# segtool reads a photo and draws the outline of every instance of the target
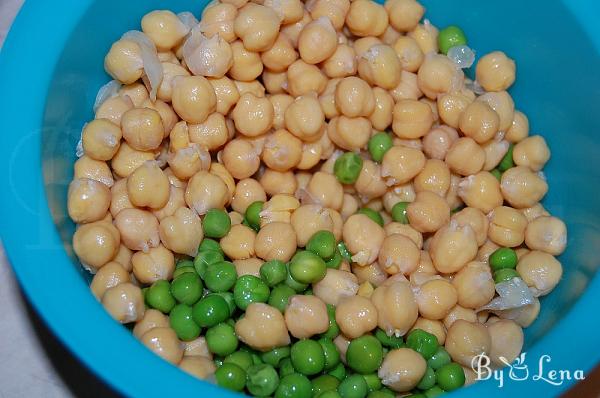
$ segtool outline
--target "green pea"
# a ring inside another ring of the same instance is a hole
[[[246,371],[249,367],[253,365],[253,361],[252,356],[249,352],[240,350],[234,352],[230,354],[224,358],[223,363],[233,363],[241,368]]]
[[[245,311],[249,304],[257,302],[266,303],[269,297],[270,291],[268,286],[259,278],[253,275],[243,275],[236,281],[234,289],[234,299],[237,307]]]
[[[489,172],[499,181],[501,181],[502,174],[499,170],[495,168]]]
[[[453,214],[455,214],[459,212],[465,208],[464,206],[460,205],[456,207],[457,208],[452,209],[450,213]]]
[[[325,230],[321,230],[312,235],[308,242],[307,241],[306,249],[311,252],[317,255],[326,261],[332,259],[335,254],[336,250],[336,241],[335,237],[332,232]]]
[[[500,269],[515,269],[517,265],[518,259],[516,252],[511,248],[502,247],[496,250],[490,255],[489,259],[489,263],[492,270],[496,271]]]
[[[392,208],[391,216],[392,216],[393,221],[398,222],[404,224],[408,224],[409,222],[407,214],[407,208],[409,204],[409,202],[397,202]]]
[[[210,209],[205,215],[202,221],[202,225],[205,236],[212,238],[221,238],[225,236],[229,231],[231,227],[231,220],[227,212],[221,209]]]
[[[246,382],[246,373],[243,369],[236,365],[232,363],[224,363],[215,371],[215,378],[219,386],[235,391],[241,391],[244,389]]]
[[[312,380],[312,386],[313,396],[320,396],[320,394],[326,391],[335,391],[340,383],[338,379],[330,375],[325,374],[318,377]]]
[[[371,156],[374,161],[379,163],[382,161],[385,154],[393,145],[393,141],[389,134],[383,132],[379,132],[371,137],[368,143],[368,150]]]
[[[366,398],[368,391],[368,386],[365,380],[362,376],[358,374],[354,374],[347,377],[339,384],[338,391],[342,398]]]
[[[339,364],[341,359],[340,358],[340,353],[337,347],[332,340],[326,337],[321,337],[318,341],[322,348],[324,353],[325,359],[324,369],[327,371],[333,368]]]
[[[511,143],[507,152],[502,159],[498,165],[497,168],[500,172],[504,172],[514,166],[513,156],[514,144]]]
[[[382,384],[380,379],[377,374],[378,373],[372,373],[370,374],[364,374],[362,375],[366,382],[367,383],[368,391],[371,392],[380,390],[382,388]]]
[[[226,323],[221,323],[208,329],[205,336],[207,345],[210,351],[215,354],[221,356],[226,356],[234,352],[237,348],[239,343],[233,327]]]
[[[368,208],[364,207],[366,208],[362,208],[357,211],[357,214],[363,214],[365,215],[382,227],[384,226],[384,222],[383,218],[380,213],[372,209]]]
[[[262,397],[269,396],[275,392],[279,384],[279,377],[276,370],[271,365],[263,364],[258,365],[254,365],[249,368],[246,373],[246,387],[253,396]]]
[[[340,331],[340,329],[336,321],[335,316],[335,306],[331,305],[332,304],[327,304],[327,309],[329,321],[329,325],[328,329],[324,334],[323,332],[322,336],[333,340],[333,339],[339,335]]]
[[[169,320],[171,328],[175,331],[179,339],[185,341],[189,341],[197,338],[200,334],[200,328],[194,321],[192,315],[192,308],[185,304],[179,304],[174,306],[169,315]]]
[[[437,385],[445,391],[452,391],[457,389],[461,387],[465,384],[465,374],[463,368],[457,363],[453,362],[442,366],[435,372],[437,379]]]
[[[279,374],[280,378],[282,378],[288,375],[295,373],[295,370],[291,361],[291,358],[285,358],[281,360],[279,367]]]
[[[426,371],[424,375],[416,387],[421,390],[426,390],[433,387],[436,383],[436,373],[431,367],[427,367]]]
[[[296,371],[308,376],[318,374],[324,369],[325,363],[325,357],[322,346],[316,341],[308,339],[302,339],[293,344],[291,350],[291,357],[292,363]]]
[[[445,347],[439,346],[435,354],[431,358],[427,360],[427,365],[434,370],[438,369],[442,366],[447,364],[451,362],[451,358],[447,351],[443,348]]]
[[[148,289],[145,295],[146,302],[150,307],[158,310],[166,314],[170,312],[172,308],[176,305],[176,300],[172,295],[170,289],[170,285],[168,281],[164,280],[158,280],[151,285]]]
[[[520,277],[520,276],[517,271],[511,268],[503,268],[498,270],[493,273],[493,276],[495,283],[507,282],[513,279],[513,278]]]
[[[314,396],[316,398],[341,398],[340,394],[336,391],[335,390],[331,390],[329,391],[324,391],[319,394]]]
[[[269,351],[263,352],[260,356],[262,361],[267,364],[271,365],[275,367],[278,367],[281,361],[285,358],[290,357],[291,351],[290,346],[285,346],[279,347],[273,349]]]
[[[204,238],[200,244],[199,247],[199,252],[204,251],[215,251],[219,252],[223,254],[222,248],[221,248],[219,243],[216,241],[212,239],[206,238]]]
[[[234,300],[233,293],[231,292],[214,292],[216,293],[211,293],[206,296],[206,297],[214,295],[222,297],[226,302],[228,306],[229,312],[229,316],[232,316],[237,308]]]
[[[410,332],[406,340],[406,345],[410,348],[419,353],[427,360],[431,358],[437,351],[439,344],[436,336],[425,331],[420,329],[416,329]]]
[[[195,304],[192,309],[193,320],[201,327],[211,327],[227,320],[230,316],[230,309],[224,298],[215,294],[210,294],[203,298]]]
[[[424,392],[424,396],[427,398],[432,398],[437,397],[445,393],[444,392],[444,391],[437,385],[425,391]]]
[[[193,261],[188,259],[180,259],[176,264],[176,269],[184,267],[193,267]]]
[[[261,277],[266,283],[270,287],[274,287],[280,283],[284,282],[287,276],[287,270],[284,262],[277,260],[271,260],[264,263],[260,268],[260,273]]]
[[[336,249],[334,255],[330,260],[326,261],[326,267],[329,268],[335,269],[339,269],[340,266],[342,262],[342,256],[339,251],[339,250]]]
[[[213,250],[203,250],[205,251],[200,251],[194,260],[194,267],[199,276],[204,279],[206,271],[208,265],[224,261],[223,253]]]
[[[362,168],[363,162],[362,158],[357,154],[353,152],[346,152],[337,158],[334,164],[334,173],[337,179],[343,184],[353,184],[357,180]]]
[[[341,381],[345,379],[346,375],[346,369],[343,363],[340,362],[340,363],[327,373],[328,374],[336,378]]]
[[[327,268],[325,263],[321,257],[310,251],[299,251],[291,259],[289,267],[290,273],[293,279],[303,284],[316,283],[325,277]]]
[[[287,275],[286,280],[284,283],[298,293],[300,293],[304,291],[308,288],[308,284],[304,283],[302,283],[293,278],[293,277],[290,271],[290,265],[289,261],[286,265]]]
[[[449,26],[439,31],[438,36],[438,44],[440,52],[445,55],[447,54],[449,49],[453,47],[467,44],[467,40],[463,30],[456,26]]]
[[[364,335],[351,341],[347,349],[346,356],[346,361],[349,367],[358,373],[365,374],[377,371],[383,360],[383,355],[382,346],[379,340],[375,337],[371,335]]]
[[[235,266],[231,262],[225,261],[221,261],[221,262],[210,264],[207,267],[204,279],[207,288],[214,292],[222,292],[230,290],[234,286],[237,279],[237,274]]]
[[[283,284],[280,284],[273,288],[269,297],[268,304],[278,309],[279,311],[284,312],[286,307],[287,307],[288,301],[290,297],[296,294],[295,290],[288,286]]]
[[[257,231],[260,229],[260,213],[263,209],[264,203],[263,201],[255,201],[248,206],[245,213],[245,219],[248,223],[248,226],[252,228]]]
[[[349,262],[353,261],[351,259],[352,256],[347,247],[343,241],[342,241],[338,243],[338,250],[343,259],[344,259]]]
[[[312,398],[312,385],[309,379],[304,375],[297,373],[292,373],[282,378],[278,387],[275,393],[275,398]]]
[[[179,276],[186,273],[192,273],[197,275],[197,273],[194,267],[192,266],[186,266],[182,267],[176,268],[174,272],[173,273],[173,279],[175,279]]]
[[[379,390],[375,391],[371,391],[367,396],[367,398],[395,398],[396,396],[395,394],[387,390]]]
[[[391,349],[400,348],[405,345],[402,337],[393,335],[389,336],[382,329],[378,328],[375,332],[375,337],[380,341],[383,346],[393,348]]]
[[[198,301],[202,295],[203,287],[200,277],[195,273],[185,273],[179,276],[172,281],[170,289],[172,295],[178,302],[189,305],[192,305]]]

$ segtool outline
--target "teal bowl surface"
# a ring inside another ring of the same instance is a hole
[[[21,11],[0,54],[0,160],[2,195],[0,201],[0,232],[9,259],[27,297],[51,329],[78,358],[107,383],[127,396],[164,397],[176,394],[221,397],[234,395],[210,384],[192,378],[148,351],[123,327],[114,322],[91,295],[87,285],[89,278],[72,253],[70,242],[74,227],[66,212],[66,190],[71,178],[76,146],[83,124],[93,117],[92,108],[97,90],[110,79],[103,70],[103,58],[110,46],[125,30],[138,29],[141,17],[149,10],[167,8],[177,12],[190,10],[198,16],[207,1],[172,0],[118,1],[114,0],[44,1],[28,0]],[[568,1],[428,1],[423,1],[428,9],[426,17],[439,28],[453,23],[462,26],[478,55],[501,49],[517,61],[518,79],[511,89],[517,108],[529,116],[532,133],[544,135],[552,151],[552,158],[544,170],[551,188],[543,203],[551,213],[565,220],[569,229],[568,249],[560,258],[564,268],[564,278],[554,292],[542,299],[542,310],[537,321],[525,331],[529,379],[522,381],[505,380],[502,389],[495,380],[484,381],[454,394],[466,397],[520,395],[556,396],[575,381],[566,380],[558,386],[532,376],[539,374],[538,361],[545,353],[553,359],[544,365],[544,376],[551,370],[588,371],[600,361],[600,341],[596,336],[600,321],[596,313],[600,299],[600,280],[596,275],[600,237],[600,146],[598,136],[600,112],[600,7],[594,0]]]

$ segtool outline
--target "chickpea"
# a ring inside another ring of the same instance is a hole
[[[335,318],[344,336],[353,339],[361,336],[377,327],[378,316],[377,309],[369,299],[361,296],[350,296],[340,300],[336,308]]]
[[[363,166],[356,182],[354,186],[357,192],[362,199],[370,199],[382,196],[387,191],[387,186],[381,175],[381,167],[376,163],[367,159],[363,161]]]
[[[280,18],[282,24],[289,24],[294,23],[302,19],[304,10],[303,3],[299,0],[284,0],[280,1],[272,0],[264,0],[263,5],[272,8]]]
[[[246,308],[245,316],[237,321],[235,327],[236,334],[242,342],[257,350],[266,351],[270,350],[276,347],[285,346],[290,344],[290,339],[284,317],[276,308],[263,303],[252,303]]]
[[[335,94],[337,86],[342,79],[340,78],[335,78],[328,81],[325,89],[318,98],[320,105],[326,119],[332,119],[335,117],[340,115],[340,112],[336,105]]]
[[[291,40],[284,34],[280,33],[272,47],[261,54],[261,59],[265,67],[274,72],[284,72],[292,63],[298,59],[298,54],[295,50]]]
[[[173,173],[176,177],[184,180],[188,179],[201,170],[206,170],[210,164],[210,156],[209,152],[197,144],[192,144],[173,153],[174,152],[169,153],[168,163]]]
[[[385,8],[381,5],[369,0],[356,0],[351,2],[350,7],[345,20],[346,25],[352,34],[359,37],[372,36],[378,36],[384,33],[388,25],[388,16]]]
[[[245,259],[254,257],[255,253],[255,247],[256,233],[250,228],[243,225],[233,225],[226,236],[221,239],[220,244],[225,254],[232,260]]]
[[[274,111],[273,106],[267,98],[260,98],[250,93],[243,94],[231,113],[237,130],[244,135],[250,137],[256,137],[266,132],[271,128],[273,121],[273,115]]]
[[[302,96],[313,91],[320,95],[323,92],[327,84],[327,78],[323,72],[315,65],[308,64],[302,60],[298,59],[288,67],[287,74],[288,85],[287,90],[289,94],[295,97]]]
[[[403,100],[412,100],[416,101],[424,95],[419,88],[417,82],[417,75],[413,73],[405,71],[402,71],[400,75],[400,80],[398,85],[390,91],[391,95],[396,102],[399,102]],[[436,116],[432,112],[432,117]]]
[[[226,1],[221,3],[213,3],[204,8],[198,28],[206,37],[210,38],[216,35],[218,35],[224,40],[231,43],[237,38],[234,28],[234,21],[238,14],[238,10],[242,5],[229,4],[230,2]]]
[[[137,209],[124,209],[117,214],[114,221],[115,226],[119,230],[123,244],[131,250],[141,250],[145,252],[159,245],[160,241],[159,232],[159,225],[158,221],[154,215],[148,211]]]
[[[488,231],[490,226],[490,222],[484,213],[479,209],[471,207],[466,207],[455,214],[450,218],[460,226],[470,226],[475,235],[478,246],[482,246],[485,242],[488,236]]]
[[[369,48],[377,44],[381,44],[383,42],[379,38],[371,36],[356,38],[352,44],[357,57],[359,57],[369,50]]]
[[[388,285],[382,285],[376,288],[371,296],[371,300],[376,308],[378,315],[378,326],[389,335],[401,336],[406,334],[414,324],[418,316],[418,309],[416,300],[413,291],[408,282],[397,281]]]
[[[304,10],[302,18],[298,22],[288,24],[281,27],[281,33],[285,34],[292,42],[293,46],[297,49],[299,35],[302,30],[308,23],[312,21],[312,19],[308,11]]]
[[[133,41],[125,39],[121,39],[113,43],[104,60],[104,68],[114,79],[124,84],[128,84],[133,83],[142,77],[144,64],[142,58],[142,54],[141,49],[138,44]]]
[[[118,263],[129,273],[132,269],[132,265],[131,260],[133,253],[132,251],[122,244],[121,244],[118,251],[116,255],[112,261]]]
[[[435,159],[428,159],[426,162],[424,167],[414,180],[414,188],[416,192],[426,191],[430,191],[435,193],[442,197],[445,196],[450,186],[450,171],[447,165],[443,161]]]
[[[375,99],[372,88],[363,80],[357,77],[352,76],[341,79],[335,88],[335,104],[341,113],[349,118],[360,117],[360,116],[367,117],[371,115],[375,108]]]
[[[525,242],[528,247],[533,250],[539,250],[557,256],[563,253],[566,247],[567,239],[567,232],[565,223],[557,217],[545,216],[541,216],[530,222],[525,231]]]
[[[163,101],[169,102],[172,100],[173,80],[178,76],[190,76],[188,70],[180,65],[169,62],[163,62],[161,63],[163,70],[163,78],[158,89],[157,94],[157,98]]]
[[[426,160],[424,155],[420,150],[402,146],[393,146],[384,155],[381,168],[381,175],[387,179],[387,184],[392,185],[403,184],[408,182],[421,172],[425,165]]]
[[[428,133],[433,123],[433,115],[429,106],[418,101],[409,99],[403,99],[396,103],[393,110],[393,122],[392,127],[394,132],[399,138],[408,139],[413,139],[422,137]]]
[[[137,321],[133,329],[133,334],[136,338],[140,339],[143,334],[152,329],[158,327],[162,327],[164,328],[169,327],[169,318],[161,312],[155,309],[148,308],[144,311],[144,315],[141,319]]]
[[[443,319],[456,304],[458,299],[457,291],[451,283],[443,279],[434,279],[422,284],[416,298],[420,314],[427,319],[438,320]]]
[[[134,208],[134,206],[129,199],[127,192],[126,185],[127,179],[125,178],[116,182],[111,189],[111,201],[109,211],[114,218],[121,210],[128,208]]]
[[[85,267],[95,271],[113,259],[119,249],[119,243],[120,235],[118,230],[110,223],[103,221],[99,221],[93,223],[85,224],[78,227],[73,236],[73,250]]]
[[[485,263],[489,263],[489,256],[496,250],[500,247],[492,241],[490,240],[486,240],[486,242],[479,248],[477,256],[477,260]]]
[[[268,195],[273,196],[279,194],[284,194],[293,195],[297,188],[297,183],[293,172],[289,171],[285,172],[278,172],[267,168],[260,178],[260,182]]]
[[[313,290],[314,294],[326,303],[337,306],[340,301],[347,297],[353,296],[357,294],[359,287],[357,278],[353,273],[341,270],[330,268],[328,268],[325,277],[318,282],[313,284]]]
[[[203,357],[212,360],[213,356],[208,347],[205,337],[201,336],[193,340],[184,342],[184,357]]]
[[[445,344],[445,348],[448,352],[454,361],[467,367],[471,366],[472,361],[477,355],[490,353],[491,345],[491,337],[486,327],[478,323],[474,323],[459,319],[453,323],[448,330]]]
[[[264,86],[258,81],[247,82],[239,81],[235,80],[234,83],[241,97],[246,93],[250,93],[257,97],[265,97],[265,92],[266,90]]]
[[[183,188],[184,190],[187,185],[187,181],[182,180],[175,176],[173,172],[170,167],[166,167],[163,171],[167,176],[169,180],[170,184],[178,188]]]
[[[104,307],[113,318],[119,322],[124,324],[134,322],[143,318],[145,308],[144,304],[144,300],[141,289],[137,286],[128,282],[124,282],[112,287],[108,288],[102,297],[101,301]]]
[[[401,32],[407,32],[412,30],[417,26],[425,11],[424,7],[421,4],[414,0],[389,0],[385,2],[385,8],[389,15],[390,24],[397,30]]]
[[[256,255],[266,261],[275,260],[279,260],[285,262],[289,261],[296,251],[296,232],[290,223],[278,222],[271,222],[259,230],[254,244]]]
[[[183,357],[184,350],[182,342],[178,339],[174,330],[169,327],[157,327],[149,330],[141,336],[141,342],[152,351],[163,359],[173,364],[179,363]]]
[[[235,266],[238,277],[245,275],[252,275],[260,278],[260,268],[264,262],[262,260],[252,257],[254,258],[242,259],[234,260],[233,262]]]
[[[490,226],[488,234],[490,240],[499,245],[507,247],[516,247],[522,244],[525,239],[525,233],[528,226],[526,217],[520,212],[510,207],[500,206],[493,209],[489,216],[490,220]]]
[[[519,355],[523,347],[524,339],[523,329],[515,322],[511,320],[499,320],[486,325],[491,338],[490,358],[493,364],[497,366],[502,367],[513,362]]]
[[[337,47],[337,34],[329,18],[325,16],[321,16],[308,23],[302,30],[298,38],[298,48],[300,56],[307,64],[316,64],[324,61],[334,54]]]
[[[497,113],[486,103],[482,101],[475,101],[470,103],[460,115],[459,122],[460,130],[468,137],[473,138],[476,142],[481,144],[490,140],[498,132],[500,125],[500,119]]]
[[[489,266],[484,263],[478,262],[470,262],[458,272],[457,272],[452,281],[452,284],[456,289],[458,296],[458,304],[464,307],[469,308],[476,309],[488,303],[495,296],[495,286]]]
[[[540,171],[544,166],[550,157],[550,151],[543,137],[535,135],[525,138],[515,145],[513,153],[513,158],[516,165],[528,167],[534,171]]]
[[[173,215],[163,218],[160,222],[160,239],[165,246],[176,253],[185,254],[194,257],[197,253],[198,247],[203,237],[203,231],[200,219],[196,213],[186,207],[180,207],[175,211]]]
[[[499,316],[504,319],[510,319],[515,321],[519,325],[524,328],[530,326],[537,318],[539,314],[540,308],[540,301],[534,297],[534,302],[531,304],[525,306],[503,311],[499,311]]]
[[[155,156],[153,152],[140,151],[133,149],[125,142],[123,142],[111,162],[112,170],[120,177],[127,177],[133,173],[133,171],[139,167],[147,161],[154,160]]]
[[[235,211],[230,211],[228,214],[230,219],[231,225],[233,225],[242,224],[244,221],[244,215]]]
[[[355,50],[350,46],[346,44],[339,44],[336,48],[332,55],[322,63],[322,71],[330,78],[342,78],[356,74],[357,70],[357,63]]]
[[[511,127],[514,116],[514,102],[511,96],[505,91],[501,91],[499,92],[492,92],[483,94],[477,98],[477,102],[484,102],[499,115],[499,131],[506,131]]]
[[[304,247],[313,234],[321,230],[325,230],[333,232],[333,221],[330,210],[316,204],[309,204],[298,207],[291,216],[291,223],[297,235],[297,246]]]
[[[391,90],[398,86],[401,80],[401,73],[402,69],[400,61],[393,48],[385,44],[376,44],[371,47],[359,57],[358,64],[358,72],[360,76],[371,84],[376,85],[382,88]]]
[[[208,79],[215,93],[217,101],[216,107],[216,111],[223,115],[226,115],[234,104],[239,100],[239,93],[237,88],[233,81],[226,76],[219,78]]]
[[[489,171],[493,169],[497,166],[508,151],[509,147],[509,143],[503,139],[499,139],[501,133],[498,133],[495,138],[490,140],[481,146],[485,153],[485,160],[483,170]]]
[[[318,100],[314,95],[305,95],[299,97],[292,103],[288,106],[285,112],[285,123],[287,130],[300,139],[306,141],[314,141],[320,138],[324,124],[325,115],[324,115]]]
[[[506,131],[505,138],[508,141],[512,143],[517,143],[524,139],[528,136],[529,132],[529,123],[528,119],[526,115],[519,111],[515,111],[514,114],[512,123],[510,128]]]
[[[424,59],[424,55],[421,49],[415,40],[408,36],[400,36],[392,46],[396,53],[403,71],[414,73],[417,72]]]
[[[442,322],[438,320],[432,320],[422,317],[418,317],[412,328],[409,333],[414,330],[419,329],[427,332],[434,335],[437,339],[439,344],[442,345],[444,344],[446,336],[446,331]]]
[[[416,194],[414,202],[410,203],[407,208],[407,214],[410,221],[410,225],[419,232],[435,232],[448,222],[450,217],[450,209],[445,200],[435,193],[427,191],[423,191]]]
[[[170,105],[158,99],[153,102],[148,98],[142,105],[144,107],[156,111],[159,115],[162,122],[163,128],[163,138],[168,138],[172,129],[179,120],[177,115]]]
[[[379,87],[375,87],[372,91],[374,96],[375,106],[373,111],[369,117],[370,120],[374,129],[382,131],[387,129],[392,122],[393,116],[394,99],[387,91]]]
[[[420,256],[420,251],[416,244],[409,238],[401,234],[391,234],[386,237],[383,242],[378,257],[378,262],[385,271],[390,274],[395,274],[399,272],[406,275],[414,271],[418,264]]]
[[[224,165],[234,178],[239,179],[247,178],[254,174],[257,171],[260,164],[260,159],[258,155],[254,150],[253,146],[248,142],[242,139],[234,139],[225,145],[225,147],[221,155],[221,159]]]
[[[239,181],[237,184],[233,195],[231,204],[233,209],[237,212],[244,214],[249,205],[256,201],[261,201],[266,202],[267,199],[265,191],[259,182],[251,178],[247,178]]]
[[[388,222],[384,227],[385,232],[388,237],[395,234],[398,234],[408,238],[416,245],[419,250],[423,247],[423,238],[421,233],[409,225],[396,222]]]
[[[353,196],[349,194],[344,193],[342,202],[341,215],[344,221],[353,214],[357,212],[359,207],[359,201]],[[360,174],[359,177],[360,179]]]
[[[223,77],[233,65],[233,52],[229,43],[218,35],[214,35],[208,39],[202,32],[192,33],[190,38],[186,41],[183,52],[186,65],[194,75],[218,78]]]
[[[350,0],[316,0],[308,4],[306,5],[310,12],[312,18],[317,19],[321,17],[328,17],[336,30],[341,30],[344,25],[345,19],[350,7]]]
[[[438,95],[456,91],[461,88],[464,78],[463,72],[446,56],[439,54],[430,54],[424,58],[417,75],[418,85],[421,91],[429,98],[435,100]]]
[[[265,86],[266,90],[269,94],[285,94],[288,86],[287,75],[286,71],[280,72],[273,72],[265,68],[262,75],[262,80]]]
[[[487,133],[491,126],[477,124],[483,121],[482,116],[494,117],[495,113],[492,109],[488,110],[483,106],[480,105],[470,110],[468,116],[462,116],[465,111],[473,102],[472,98],[462,92],[450,92],[452,93],[443,94],[438,98],[437,105],[437,110],[442,121],[449,126],[454,128],[458,128],[462,117],[465,117],[465,128],[470,131],[474,135],[483,131]],[[482,108],[485,112],[481,112]]]
[[[67,205],[69,215],[74,222],[79,223],[87,223],[101,220],[107,214],[111,201],[110,189],[104,184],[93,179],[85,178],[74,179],[69,185],[68,194],[68,201]]]
[[[367,265],[372,263],[378,258],[379,252],[385,238],[385,232],[380,226],[364,214],[356,214],[349,217],[346,221],[343,228],[343,239],[352,255],[352,260],[360,265]]]
[[[143,17],[141,22],[142,30],[154,43],[159,50],[168,50],[178,45],[189,32],[190,28],[185,25],[173,12],[165,10],[157,10],[149,13]]]
[[[443,323],[444,327],[449,330],[453,323],[460,319],[468,322],[477,323],[478,321],[478,314],[472,309],[463,307],[457,304],[455,307],[454,306],[445,318],[444,317]]]
[[[191,375],[200,379],[207,379],[214,374],[217,368],[213,361],[211,359],[203,357],[192,357],[184,356],[184,357],[179,364],[179,368]]]
[[[240,40],[231,43],[231,48],[233,55],[233,64],[228,73],[231,78],[241,81],[254,81],[263,71],[263,65],[259,53],[247,50]]]
[[[141,107],[144,102],[148,99],[150,95],[146,87],[143,83],[139,82],[135,82],[124,86],[118,91],[119,95],[125,97],[129,97],[135,107]]]
[[[172,252],[162,245],[160,245],[154,248],[150,248],[147,253],[140,251],[136,252],[132,257],[133,273],[138,281],[144,284],[150,284],[159,280],[168,280],[172,279],[173,272],[175,269],[175,260]]]
[[[461,226],[454,222],[452,222],[436,232],[430,244],[429,251],[435,268],[441,273],[447,274],[456,272],[463,268],[467,263],[474,259],[477,254],[478,249],[478,245],[473,231],[469,225]]]
[[[250,51],[266,51],[273,45],[279,32],[280,22],[280,18],[272,8],[267,7],[253,3],[249,3],[238,10],[238,14],[234,22],[234,30],[236,35],[243,41],[244,47]]]
[[[538,203],[528,208],[524,208],[520,210],[527,219],[529,223],[530,222],[541,216],[548,216],[550,215],[540,203]]]
[[[378,376],[381,380],[382,384],[397,392],[403,393],[412,390],[420,381],[423,377],[427,369],[427,365],[425,360],[420,354],[413,350],[408,348],[391,349],[385,357],[382,364],[378,371]]]
[[[318,297],[309,295],[295,295],[290,297],[284,314],[286,325],[291,335],[300,339],[309,338],[316,334],[324,333],[329,328],[329,321],[326,304]]]
[[[500,51],[494,51],[484,56],[477,62],[476,71],[476,78],[478,83],[487,91],[500,91],[508,89],[515,82],[516,66],[514,61],[506,56],[506,54]]]
[[[184,120],[190,123],[203,123],[211,113],[215,112],[217,99],[214,89],[207,79],[201,76],[179,76],[173,80],[172,97],[172,105],[177,114]]]
[[[445,160],[449,167],[452,171],[461,175],[466,176],[475,174],[481,171],[485,162],[485,151],[479,146],[475,140],[469,137],[463,137],[454,141],[450,148],[448,149]]]
[[[85,125],[82,134],[82,144],[85,155],[95,160],[104,161],[112,159],[119,149],[122,133],[120,128],[107,119],[95,119]]]
[[[381,268],[376,262],[370,264],[365,266],[361,266],[354,263],[351,268],[352,273],[358,278],[358,283],[368,282],[374,286],[379,286],[388,278],[388,274],[384,271]]]
[[[285,127],[284,116],[285,112],[288,107],[294,100],[294,98],[286,94],[276,94],[268,97],[272,104],[274,109],[273,128],[277,130]]]
[[[129,274],[122,265],[114,261],[112,261],[107,263],[98,269],[91,282],[90,287],[91,290],[96,299],[101,300],[105,292],[109,289],[122,283],[128,282],[130,278]]]
[[[190,124],[188,127],[190,141],[198,145],[207,150],[212,151],[221,148],[228,140],[228,131],[225,117],[220,113],[215,112],[207,117],[204,122],[196,124]]]
[[[461,177],[455,174],[451,174],[450,179],[450,187],[446,195],[445,199],[450,208],[455,209],[463,205],[464,204],[459,194],[459,186],[462,181]]]
[[[327,133],[330,140],[338,146],[344,149],[354,151],[358,150],[366,145],[372,132],[371,122],[366,117],[358,117],[350,118],[342,115],[331,120],[327,126]]]
[[[151,161],[145,163],[136,169],[127,179],[127,189],[128,197],[132,204],[139,207],[148,207],[152,209],[159,209],[165,206],[169,200],[170,186],[168,178],[158,166],[155,161]]]
[[[120,127],[122,115],[128,110],[133,108],[134,104],[128,96],[123,96],[119,95],[114,97],[106,99],[96,110],[95,119],[106,119]]]
[[[512,206],[519,209],[532,206],[541,200],[545,195],[548,189],[548,185],[543,177],[535,173],[528,168],[523,166],[518,166],[509,169],[502,174],[500,188],[505,200]]]
[[[340,210],[342,206],[343,196],[343,187],[337,180],[334,175],[319,171],[314,174],[308,184],[304,191],[306,193],[307,203],[310,204],[317,204],[323,207],[336,210]]]
[[[486,171],[481,171],[462,180],[459,185],[458,194],[467,206],[474,207],[481,210],[485,213],[489,213],[494,208],[502,205],[503,201],[502,195],[498,181],[492,174]]]

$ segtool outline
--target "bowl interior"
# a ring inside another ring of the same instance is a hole
[[[600,148],[596,135],[595,113],[600,102],[600,64],[598,51],[567,7],[561,2],[530,1],[526,10],[522,1],[487,2],[464,0],[459,2],[423,1],[428,9],[426,16],[438,28],[457,23],[466,32],[471,47],[480,55],[493,50],[503,50],[517,62],[517,82],[511,90],[517,108],[529,116],[532,134],[541,134],[547,139],[553,156],[544,171],[551,188],[543,203],[550,212],[566,221],[569,233],[569,248],[560,258],[564,268],[563,280],[556,290],[542,300],[542,308],[539,318],[526,332],[526,350],[554,326],[583,293],[598,267],[596,249],[600,243],[600,202],[598,198],[600,183]],[[80,272],[79,284],[84,288],[90,276],[80,268],[70,246],[74,226],[66,214],[66,191],[71,178],[76,146],[83,124],[93,117],[92,107],[98,88],[110,79],[103,69],[103,59],[111,44],[127,30],[138,29],[141,17],[152,9],[168,8],[176,12],[189,10],[198,15],[207,1],[174,0],[167,2],[156,0],[126,2],[113,0],[93,1],[65,42],[54,72],[43,115],[42,148],[43,178],[50,211],[71,262],[57,264],[57,272]],[[87,322],[98,322],[107,330],[121,328],[106,316],[93,320],[88,314],[99,314],[99,308],[83,316]],[[90,308],[99,306],[86,298],[82,298]],[[560,20],[560,34],[555,22]]]

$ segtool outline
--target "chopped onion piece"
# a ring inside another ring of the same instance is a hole
[[[111,80],[100,88],[96,96],[95,102],[93,108],[95,113],[99,107],[108,99],[113,97],[117,95],[121,87],[121,83],[115,80]]]
[[[469,47],[465,45],[461,45],[449,48],[447,55],[459,68],[464,69],[469,68],[473,65],[475,57],[474,51]]]
[[[532,292],[525,282],[521,278],[515,277],[512,280],[496,284],[496,292],[500,295],[492,300],[486,305],[477,310],[477,312],[485,310],[494,311],[512,309],[522,307],[534,303],[534,296]]]
[[[187,12],[182,12],[176,15],[184,25],[185,25],[191,30],[199,23],[198,19],[190,12],[185,11]]]
[[[476,94],[481,95],[486,93],[485,89],[476,81],[471,80],[469,79],[465,79],[465,86]]]
[[[150,95],[152,101],[156,101],[156,94],[163,78],[163,70],[162,65],[158,57],[156,46],[154,44],[145,34],[139,31],[133,30],[125,33],[121,38],[133,41],[140,46],[145,73],[147,77],[151,88]]]
[[[83,132],[85,129],[88,123],[85,123],[82,128],[81,131],[79,140],[76,146],[76,156],[79,158],[83,156],[84,155],[84,151],[82,142],[82,138]]]

